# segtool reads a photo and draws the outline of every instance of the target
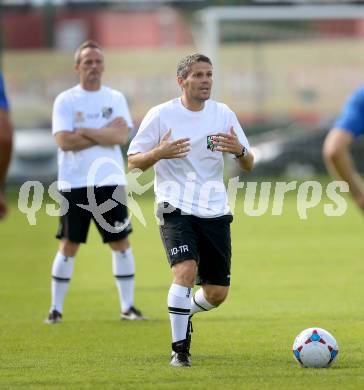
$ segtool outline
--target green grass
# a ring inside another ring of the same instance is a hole
[[[146,229],[136,221],[131,239],[137,263],[137,281],[136,302],[150,318],[149,322],[132,323],[120,321],[118,301],[111,270],[111,260],[108,248],[102,245],[95,228],[90,233],[88,244],[82,247],[76,261],[74,277],[65,304],[64,323],[54,326],[43,325],[50,301],[50,269],[57,246],[54,236],[58,219],[47,216],[44,211],[37,214],[37,226],[29,226],[24,215],[17,211],[15,199],[9,218],[0,224],[1,255],[0,312],[0,389],[274,389],[310,388],[315,389],[360,389],[364,387],[363,294],[363,218],[351,204],[343,217],[330,218],[323,215],[323,203],[308,212],[308,220],[300,220],[297,213],[295,195],[286,199],[283,216],[248,217],[242,213],[242,198],[238,199],[233,229],[233,263],[231,292],[226,303],[217,310],[195,316],[192,351],[193,367],[189,369],[176,369],[169,366],[170,334],[166,298],[171,278],[153,215],[151,197],[139,198],[147,220]],[[338,361],[328,370],[301,369],[292,359],[291,346],[295,337],[302,329],[318,325],[335,334],[340,346]]]

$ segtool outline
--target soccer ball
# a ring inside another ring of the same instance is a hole
[[[336,358],[339,350],[338,345],[334,337],[326,330],[319,328],[309,328],[304,330],[296,337],[292,348],[294,357],[301,366],[313,368],[325,368],[330,367]]]

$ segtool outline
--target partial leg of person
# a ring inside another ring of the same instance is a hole
[[[134,304],[135,276],[135,264],[132,250],[127,237],[116,241],[111,241],[109,244],[112,250],[112,266],[113,274],[115,278],[119,296],[121,311],[121,320],[143,320],[147,319],[140,310],[136,308]]]
[[[187,334],[187,339],[191,341],[192,326],[191,317],[197,313],[209,311],[219,306],[226,298],[229,292],[231,260],[231,247],[230,224],[232,220],[232,215],[225,215],[225,216],[214,218],[209,221],[199,218],[194,219],[199,235],[199,248],[200,260],[198,266],[198,270],[196,284],[202,285],[191,298],[191,308]]]
[[[74,259],[79,247],[79,243],[74,243],[66,239],[63,239],[60,244],[59,249],[55,257],[52,268],[51,297],[51,308],[48,317],[45,322],[51,324],[58,323],[62,321],[63,306],[65,298],[73,272],[74,264]]]
[[[165,202],[158,205],[158,209],[157,214],[161,223],[160,228],[160,232],[162,240],[173,275],[173,282],[169,289],[168,298],[168,307],[170,318],[172,334],[172,355],[170,364],[177,367],[187,367],[191,366],[190,357],[190,339],[187,334],[191,304],[191,292],[195,283],[197,267],[197,263],[199,259],[198,247],[196,237],[196,233],[192,225],[192,219],[190,215],[182,215],[180,210],[174,208]]]
[[[218,307],[226,298],[229,290],[229,286],[212,285],[206,284],[200,288],[192,295],[191,300],[191,307],[186,337],[190,346],[191,340],[191,333],[193,332],[192,321],[192,316],[199,312],[204,312],[209,311]]]
[[[229,286],[224,286],[205,284],[199,289],[194,294],[191,299],[191,309],[190,314],[191,316],[197,313],[211,310],[219,306],[226,298],[229,290]]]
[[[132,231],[132,227],[128,215],[128,210],[126,204],[126,196],[124,186],[106,186],[104,187],[98,187],[96,191],[96,195],[98,203],[102,203],[112,199],[118,200],[118,204],[103,215],[108,225],[108,228],[102,226],[95,220],[96,225],[103,238],[104,243],[108,243],[112,251],[112,268],[118,290],[121,310],[121,320],[146,320],[141,311],[135,307],[134,302],[135,278],[135,265],[133,253],[128,238]]]
[[[61,216],[58,231],[56,237],[61,240],[58,251],[55,257],[52,268],[52,284],[51,286],[52,300],[50,312],[45,322],[49,324],[54,324],[62,321],[63,307],[65,298],[73,272],[74,263],[74,259],[80,244],[86,242],[91,219],[91,213],[78,206],[78,204],[87,204],[87,188],[77,188],[66,192],[61,192],[62,197],[68,201],[67,205],[68,209],[66,214]]]
[[[171,365],[176,366],[190,366],[189,354],[190,340],[186,338],[191,306],[191,293],[195,280],[197,266],[195,260],[186,260],[172,266],[172,271],[174,279],[168,294],[168,307],[171,325],[172,335],[172,354]]]

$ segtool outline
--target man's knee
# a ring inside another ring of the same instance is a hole
[[[205,297],[209,303],[215,306],[219,306],[220,304],[224,302],[228,294],[229,288],[228,286],[207,285],[205,285],[204,287],[203,285],[204,295]]]
[[[109,242],[109,244],[112,250],[117,251],[123,251],[127,250],[130,246],[130,245],[129,241],[127,237],[124,238],[116,241],[113,241]]]
[[[59,248],[61,253],[66,256],[73,257],[76,255],[80,244],[78,243],[73,242],[66,239],[65,239],[61,241],[60,244]]]
[[[193,287],[195,283],[196,273],[196,269],[197,265],[195,260],[187,260],[176,264],[172,266],[172,270],[174,278],[174,282],[183,286],[189,287]]]

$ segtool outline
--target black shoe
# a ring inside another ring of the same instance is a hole
[[[62,322],[62,314],[56,310],[52,310],[49,314],[45,321],[46,324],[54,324]]]
[[[139,310],[133,306],[126,312],[121,313],[121,319],[124,320],[147,320],[148,318],[144,316],[143,315],[140,310]]]
[[[172,352],[170,364],[173,366],[178,367],[189,367],[191,366],[190,355],[187,349],[188,345],[188,343],[187,339],[172,343]]]
[[[181,352],[177,353],[178,352],[172,352],[172,354],[170,364],[171,365],[175,367],[191,367],[191,363],[189,357],[189,353],[185,352]]]

